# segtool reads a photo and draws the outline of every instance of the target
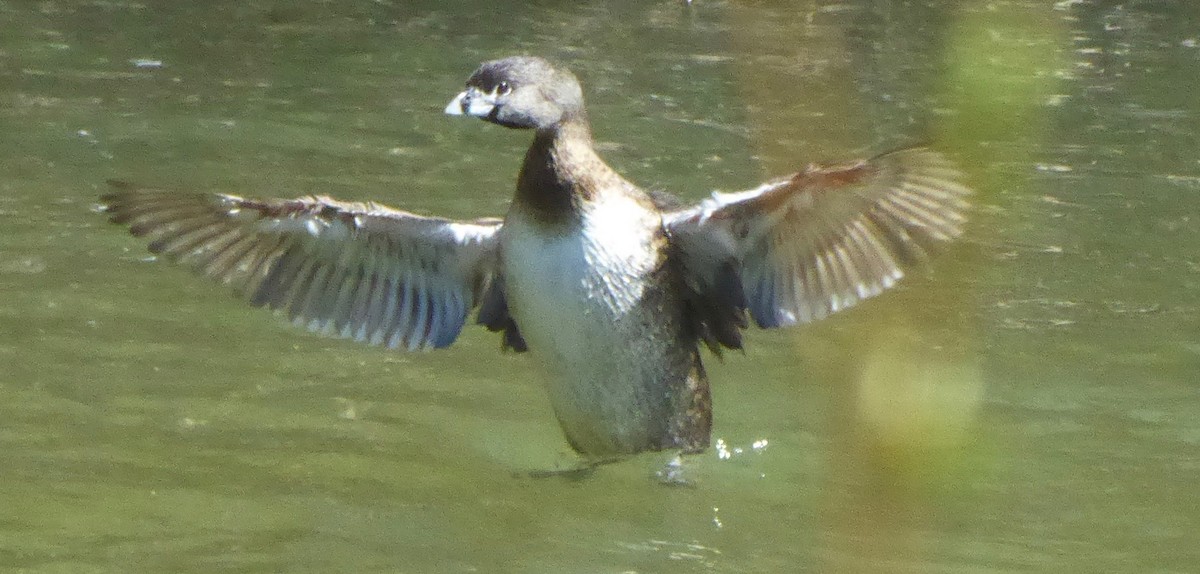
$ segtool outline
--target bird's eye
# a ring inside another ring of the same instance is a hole
[[[509,94],[512,90],[511,85],[506,81],[501,81],[495,88],[496,93],[501,96]]]

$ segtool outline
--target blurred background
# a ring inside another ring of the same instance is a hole
[[[134,2],[130,1],[0,1],[0,478],[0,570],[27,572],[1014,572],[1192,572],[1200,559],[1200,158],[1200,14],[1190,2],[1170,1],[614,1],[601,4],[454,0]],[[697,200],[713,190],[739,190],[818,161],[841,161],[911,144],[931,144],[959,162],[977,193],[968,235],[894,290],[813,326],[748,335],[747,352],[707,359],[715,393],[715,448],[685,463],[692,487],[663,487],[653,477],[670,456],[652,453],[603,468],[584,480],[528,478],[528,472],[573,466],[529,357],[499,354],[499,337],[472,328],[449,350],[412,356],[316,337],[246,306],[184,270],[152,261],[141,245],[93,211],[107,177],[161,187],[283,197],[319,193],[461,218],[503,214],[529,134],[441,114],[480,60],[532,53],[563,62],[581,77],[601,154],[632,181]]]

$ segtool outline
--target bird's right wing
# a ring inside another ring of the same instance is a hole
[[[326,197],[256,200],[227,195],[138,189],[120,182],[110,182],[116,189],[100,198],[112,222],[128,226],[132,235],[148,239],[150,251],[187,266],[202,275],[231,286],[254,306],[265,306],[285,314],[293,322],[315,332],[349,338],[371,344],[411,350],[448,346],[456,339],[466,319],[497,274],[496,234],[502,223],[495,218],[464,222],[421,216],[371,203],[344,203]]]

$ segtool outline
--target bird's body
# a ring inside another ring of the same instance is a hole
[[[653,224],[653,213],[622,203],[599,205],[583,214],[577,228],[557,237],[537,233],[537,224],[530,224],[520,215],[510,213],[500,239],[502,267],[505,273],[509,310],[530,348],[539,355],[550,371],[547,385],[550,399],[569,441],[579,451],[607,455],[683,445],[683,439],[668,431],[679,402],[688,400],[688,376],[697,360],[694,336],[689,339],[682,317],[684,302],[662,283],[671,280],[661,226],[637,226],[642,222]]]
[[[537,134],[519,178],[517,196],[499,233],[500,261],[509,311],[528,344],[540,354],[550,373],[546,383],[549,397],[567,439],[576,450],[598,457],[675,447],[695,449],[707,444],[709,425],[707,414],[690,420],[690,404],[708,400],[708,384],[699,361],[695,337],[684,318],[685,304],[676,285],[681,285],[660,211],[646,194],[611,170],[593,151],[586,123]]]
[[[327,198],[258,201],[235,197],[125,189],[104,197],[111,219],[153,239],[150,247],[236,288],[254,304],[269,306],[316,331],[407,349],[449,346],[474,308],[479,307],[478,322],[503,334],[503,347],[538,354],[549,370],[547,393],[569,444],[590,460],[601,460],[649,450],[699,451],[708,446],[712,415],[709,388],[698,347],[740,349],[748,315],[762,327],[778,327],[817,319],[886,289],[932,244],[959,235],[967,190],[957,183],[958,174],[936,152],[908,149],[841,167],[815,167],[739,194],[718,194],[695,206],[667,206],[618,175],[595,153],[580,88],[573,75],[538,58],[518,57],[484,63],[446,110],[448,114],[476,116],[501,126],[534,129],[534,138],[520,170],[513,202],[505,218],[459,222],[419,216],[373,204],[347,204]]]

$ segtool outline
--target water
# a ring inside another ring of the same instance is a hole
[[[166,6],[127,2],[0,2],[0,294],[0,569],[31,572],[465,572],[1073,571],[1190,572],[1200,561],[1200,387],[1200,236],[1197,85],[1200,51],[1195,9],[1184,3],[1075,2],[792,3],[616,2],[601,6],[452,1],[347,3],[215,2]],[[107,177],[158,186],[278,197],[321,193],[460,218],[502,213],[528,135],[440,114],[479,60],[532,52],[566,62],[581,75],[602,153],[633,181],[697,198],[712,189],[736,190],[804,165],[928,140],[960,160],[980,193],[966,239],[894,292],[816,325],[784,332],[752,332],[747,353],[710,361],[720,446],[686,463],[693,488],[665,488],[651,478],[667,457],[652,454],[603,468],[585,480],[531,479],[525,473],[572,465],[529,358],[498,353],[498,337],[471,329],[448,351],[407,356],[300,333],[176,268],[148,261],[141,245],[91,211]]]

